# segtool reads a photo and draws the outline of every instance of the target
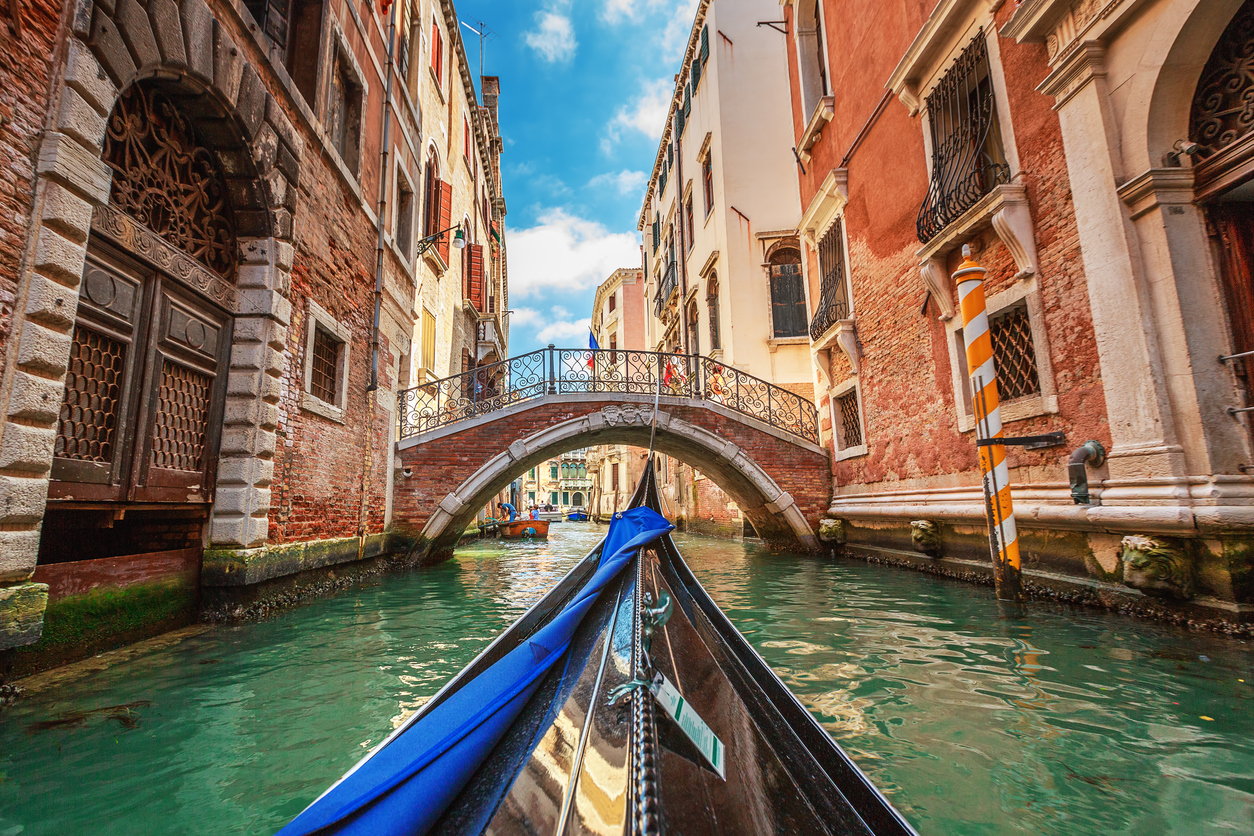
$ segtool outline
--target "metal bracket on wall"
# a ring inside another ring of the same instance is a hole
[[[1008,446],[1020,446],[1026,449],[1040,449],[1065,445],[1065,433],[1060,431],[1040,435],[1012,437],[977,439],[977,446],[984,447],[1001,445]]]

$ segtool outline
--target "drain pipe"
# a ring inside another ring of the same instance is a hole
[[[377,391],[379,384],[379,366],[381,311],[384,282],[385,229],[389,185],[388,168],[390,148],[391,99],[393,80],[393,58],[397,13],[397,3],[390,2],[387,50],[387,68],[382,111],[382,145],[379,175],[379,186],[373,322],[371,346],[371,373],[366,392]]]
[[[1089,492],[1086,464],[1095,468],[1100,467],[1106,462],[1106,450],[1100,442],[1095,440],[1089,440],[1070,455],[1068,463],[1068,472],[1071,496],[1075,505],[1088,505],[1095,504]]]

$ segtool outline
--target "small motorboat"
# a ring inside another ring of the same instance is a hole
[[[543,510],[537,511],[538,519],[554,522],[559,522],[565,519],[565,513],[558,509],[553,510]]]
[[[674,528],[661,514],[653,467],[648,468],[628,509],[614,515],[605,538],[549,592],[405,722],[282,830],[279,836],[521,833],[530,834],[856,834],[860,836],[913,836],[915,832],[742,637],[693,576],[669,535]]]
[[[567,521],[586,522],[589,518],[589,514],[584,508],[574,508],[566,516]]]
[[[497,528],[500,539],[547,539],[550,522],[542,519],[520,519],[510,522],[499,522]]]

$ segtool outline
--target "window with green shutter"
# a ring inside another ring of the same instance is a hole
[[[709,51],[708,24],[702,28],[701,38],[700,55],[702,63],[708,61]]]
[[[683,109],[683,115],[686,119],[691,114],[691,85],[685,86]]]
[[[702,73],[703,64],[699,58],[694,58],[692,65],[690,74],[692,79],[691,84],[693,90],[695,91],[699,84]]]

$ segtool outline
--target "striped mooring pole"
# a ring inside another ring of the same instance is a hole
[[[963,329],[978,441],[1004,438],[996,372],[983,283],[986,270],[972,259],[969,246],[963,246],[964,261],[952,276],[957,285],[963,323]],[[978,451],[990,536],[990,547],[994,564],[997,599],[1017,603],[1022,603],[1021,564],[1011,494],[1005,444],[979,443]]]

